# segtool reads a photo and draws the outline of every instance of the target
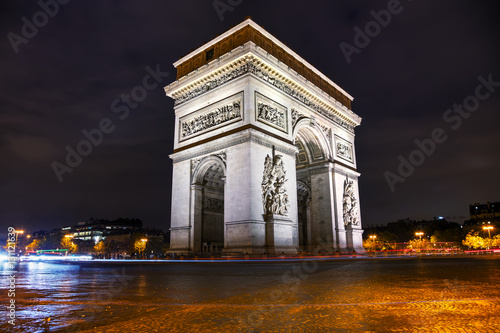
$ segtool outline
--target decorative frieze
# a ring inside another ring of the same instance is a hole
[[[239,94],[229,97],[212,105],[181,118],[179,126],[180,141],[229,124],[242,119],[243,92]]]
[[[180,96],[175,96],[175,106],[177,106],[228,82],[248,73],[252,74],[277,88],[281,91],[285,93],[321,114],[340,126],[351,132],[354,132],[354,126],[343,120],[332,112],[315,103],[298,91],[266,72],[257,65],[255,60],[251,59],[245,63],[234,69],[211,80],[209,80],[200,86]],[[345,110],[347,112],[351,112],[347,108],[339,103],[338,107]]]
[[[288,133],[288,125],[287,108],[257,92],[255,92],[256,118],[259,121],[269,125],[285,132]]]
[[[344,182],[343,208],[343,214],[344,222],[345,226],[353,225],[356,226],[359,224],[358,215],[358,203],[354,193],[354,184],[352,180],[349,180],[346,176],[346,180]]]
[[[337,136],[335,136],[335,142],[336,156],[352,163],[353,161],[353,157],[352,144],[349,142]]]
[[[273,159],[268,154],[265,159],[262,185],[262,189],[264,213],[266,215],[271,215],[271,214],[284,216],[288,215],[290,205],[286,188],[286,172],[284,169],[284,164],[282,159],[282,155],[275,155]]]

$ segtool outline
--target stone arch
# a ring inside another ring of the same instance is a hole
[[[191,184],[191,197],[190,206],[192,245],[193,252],[205,252],[214,253],[221,252],[224,244],[225,229],[224,216],[224,207],[226,166],[222,158],[215,155],[211,155],[197,161],[192,174]]]
[[[332,160],[332,153],[331,144],[320,125],[315,122],[314,118],[303,118],[296,123],[293,132],[294,145],[299,149],[296,157],[297,201],[299,242],[300,248],[304,251],[310,252],[317,248],[318,243],[333,233],[332,224],[328,222],[332,217],[328,218],[332,209],[328,204],[329,200],[322,200],[331,196],[330,185],[326,180],[330,177],[324,172],[328,173],[328,167]],[[320,185],[316,187],[317,181],[321,178]],[[315,183],[315,187],[310,185]]]
[[[207,171],[211,168],[216,164],[217,164],[221,167],[223,171],[224,177],[226,177],[226,167],[225,163],[221,157],[214,155],[210,155],[200,160],[194,168],[193,170],[191,182],[193,184],[202,184]]]
[[[330,141],[322,130],[319,126],[313,119],[309,118],[304,118],[299,120],[294,127],[292,135],[294,144],[297,144],[297,139],[301,141],[303,145],[309,143],[309,147],[307,147],[306,151],[311,162],[314,160],[313,155],[314,153],[311,145],[315,145],[322,150],[324,160],[330,160],[333,156],[333,154]]]

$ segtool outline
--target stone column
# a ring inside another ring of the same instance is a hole
[[[311,244],[313,249],[318,249],[322,252],[333,252],[336,250],[335,245],[334,233],[335,217],[333,209],[334,205],[333,198],[333,181],[330,163],[328,162],[318,166],[312,167],[309,169],[311,180]]]
[[[288,254],[288,253],[295,254],[297,251],[296,247],[292,244],[291,234],[290,230],[292,227],[292,221],[289,217],[285,216],[278,215],[272,214],[266,215],[266,253],[272,255],[278,255],[283,253]]]
[[[363,230],[361,229],[354,229],[350,227],[349,226],[346,230],[347,248],[354,251],[358,253],[364,253],[366,252],[364,248],[363,249],[362,238]]]
[[[335,206],[337,243],[339,248],[344,251],[349,251],[364,252],[362,241],[361,216],[360,218],[359,193],[357,180],[359,176],[359,173],[351,169],[345,167],[336,163],[334,164]],[[353,191],[347,199],[346,207],[348,213],[354,200],[356,201],[357,211],[355,215],[356,217],[357,224],[353,224],[345,220],[344,211],[344,200],[346,181],[352,182],[352,187]]]
[[[191,234],[189,248],[194,252],[201,252],[202,225],[203,186],[199,184],[191,184],[191,193],[190,197],[191,203],[190,202],[191,209],[190,213],[191,223]]]

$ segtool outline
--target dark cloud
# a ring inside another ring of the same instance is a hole
[[[161,87],[149,92],[148,97],[122,121],[111,110],[111,102],[142,82],[147,66],[157,66],[171,74],[161,85],[166,85],[175,79],[174,61],[243,20],[248,15],[355,97],[352,109],[364,119],[357,131],[356,145],[360,178],[362,217],[365,224],[383,223],[405,217],[426,218],[438,215],[466,216],[468,203],[499,200],[499,121],[500,91],[496,92],[454,132],[442,119],[445,111],[475,91],[478,76],[491,74],[500,82],[497,6],[496,1],[402,1],[403,10],[348,64],[339,47],[340,42],[353,43],[355,25],[363,28],[372,18],[370,11],[386,9],[388,1],[244,1],[231,12],[225,12],[222,23],[210,1],[195,1],[122,1],[118,2],[72,1],[59,8],[59,13],[38,31],[37,35],[15,53],[7,37],[9,31],[20,35],[23,17],[30,19],[40,8],[36,1],[5,1],[0,6],[0,29],[4,37],[0,45],[0,190],[0,225],[15,224],[34,229],[55,227],[91,217],[116,218],[121,216],[142,218],[146,225],[167,229],[169,224],[171,171],[170,155],[173,144],[173,102],[165,96]],[[397,169],[399,155],[408,156],[415,147],[414,140],[427,138],[436,127],[444,128],[449,140],[438,146],[435,153],[392,193],[383,177],[384,171]],[[110,118],[116,127],[60,184],[50,166],[54,160],[64,162],[66,145],[75,147],[83,137],[82,130],[97,128],[102,118]]]

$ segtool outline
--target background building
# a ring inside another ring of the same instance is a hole
[[[470,219],[476,221],[487,220],[491,220],[500,218],[500,202],[488,202],[484,204],[477,203],[469,205]]]

